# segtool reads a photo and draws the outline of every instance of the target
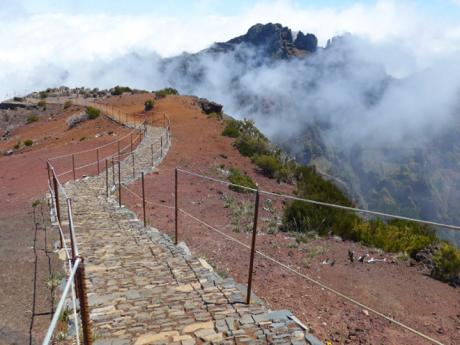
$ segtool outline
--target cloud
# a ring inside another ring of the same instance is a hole
[[[0,99],[15,92],[19,93],[37,88],[44,88],[70,82],[78,85],[99,86],[131,82],[146,85],[145,80],[128,78],[129,72],[123,71],[112,62],[135,54],[148,57],[153,54],[171,56],[186,51],[195,52],[205,48],[216,41],[224,41],[244,33],[252,25],[258,22],[279,22],[293,29],[316,33],[322,45],[332,36],[349,31],[376,44],[376,49],[391,51],[395,54],[381,54],[386,58],[383,62],[390,72],[396,75],[406,75],[416,68],[429,66],[434,62],[455,52],[460,46],[460,24],[449,25],[431,18],[413,4],[393,1],[378,1],[369,5],[352,5],[344,8],[306,7],[290,1],[273,1],[257,2],[237,15],[228,16],[210,13],[183,17],[160,15],[154,13],[134,15],[42,13],[30,13],[17,2],[7,0],[0,11],[0,17],[3,21],[0,30]],[[103,82],[90,69],[96,71],[102,68],[107,71]],[[112,80],[108,69],[111,65],[113,74]],[[130,69],[127,62],[121,67]]]

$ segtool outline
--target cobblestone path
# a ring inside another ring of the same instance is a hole
[[[145,228],[132,212],[118,205],[115,194],[107,198],[105,194],[105,174],[95,177],[88,177],[65,185],[66,192],[72,201],[76,234],[81,256],[85,257],[90,313],[96,344],[179,344],[187,345],[208,343],[237,344],[308,344],[303,329],[290,319],[291,315],[288,311],[270,312],[261,302],[248,305],[244,303],[244,298],[233,279],[222,279],[199,259],[192,257],[185,246],[175,246],[168,236],[151,227]],[[160,136],[166,137],[166,130],[148,127],[142,142],[133,153],[135,163],[134,178],[131,154],[121,164],[121,181],[127,183],[140,176],[141,171],[148,173],[152,168],[152,144],[158,149]],[[109,168],[109,181],[113,179],[113,171]],[[157,156],[154,164],[158,164],[161,158]]]

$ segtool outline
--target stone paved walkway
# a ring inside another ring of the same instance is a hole
[[[244,298],[233,279],[222,279],[198,259],[191,256],[186,247],[174,245],[168,236],[152,228],[145,228],[132,212],[123,207],[118,207],[118,203],[114,196],[105,198],[105,173],[100,176],[87,178],[65,184],[65,189],[72,200],[75,227],[80,254],[84,257],[88,283],[90,312],[95,338],[95,344],[179,344],[187,345],[208,343],[237,344],[308,344],[303,330],[291,318],[288,311],[272,312],[260,303],[248,305],[243,303]],[[139,177],[141,171],[147,172],[152,170],[151,143],[158,147],[160,135],[166,136],[165,129],[149,128],[142,142],[134,152],[135,162],[135,178]],[[132,158],[128,157],[122,163],[122,182],[128,183],[133,179]],[[111,181],[113,172],[110,168],[109,175]]]

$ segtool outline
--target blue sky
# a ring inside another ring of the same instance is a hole
[[[34,0],[21,0],[14,2],[24,7],[24,9],[33,13],[53,12],[76,13],[88,14],[91,13],[99,13],[121,15],[127,14],[131,15],[152,13],[154,14],[168,16],[181,16],[196,15],[200,13],[222,15],[237,15],[242,13],[254,4],[254,1],[234,0],[230,1],[218,0],[200,0],[196,1],[178,0],[161,1],[155,0],[133,0],[129,1],[119,0],[45,0],[38,1]],[[460,18],[460,1],[452,0],[424,0],[420,1],[402,0],[401,2],[409,3],[416,6],[421,9],[436,16],[444,16],[450,18]],[[333,8],[342,9],[356,4],[369,5],[377,2],[374,0],[309,0],[288,1],[299,8]]]

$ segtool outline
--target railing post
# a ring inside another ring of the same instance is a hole
[[[96,151],[97,157],[97,171],[98,175],[100,174],[100,170],[99,157],[99,147]]]
[[[105,159],[106,176],[106,195],[108,198],[109,194],[108,179],[109,179],[108,174],[108,159]]]
[[[50,168],[50,164],[48,160],[46,163],[47,168],[48,178],[49,185],[51,185],[51,179]]]
[[[162,159],[163,155],[163,135],[161,135],[160,138],[160,156]]]
[[[151,144],[151,154],[152,162],[152,166],[154,166],[154,151],[153,144]]]
[[[248,280],[247,291],[247,295],[246,304],[250,304],[251,295],[252,281],[253,270],[255,251],[256,238],[257,230],[258,217],[259,205],[259,190],[256,191],[255,207],[254,214],[253,229],[251,247],[250,260],[249,269]]]
[[[145,193],[144,176],[144,172],[141,172],[142,191],[142,195],[143,209],[143,213],[144,227],[146,227],[146,210]]]
[[[59,199],[58,184],[53,170],[53,185],[55,197],[56,211],[59,224],[61,221],[60,212]]]
[[[178,242],[178,170],[179,169],[175,168],[175,243],[177,246]]]
[[[72,154],[72,167],[73,175],[73,179],[76,180],[75,164],[75,161],[74,154]]]
[[[118,140],[118,159],[120,159],[120,140]]]
[[[56,210],[56,214],[58,221],[59,224],[61,224],[61,219],[59,202],[58,187],[57,180],[55,176],[54,169],[53,171],[53,184],[55,199]],[[61,232],[59,230],[60,238],[60,245],[62,249],[63,247],[63,240]]]
[[[80,256],[80,264],[77,271],[79,296],[80,302],[81,317],[82,321],[83,340],[85,345],[92,345],[93,343],[91,325],[88,303],[87,294],[86,279],[84,263],[84,258]]]
[[[133,136],[131,132],[130,139],[130,144],[131,152],[133,152]]]
[[[120,160],[118,160],[118,185],[119,189],[118,187],[119,201],[119,205],[121,208],[121,171]]]
[[[114,162],[114,158],[112,155],[112,185],[115,185],[115,167]]]
[[[131,153],[132,157],[132,166],[133,176],[133,180],[135,177],[135,158],[133,153]]]

